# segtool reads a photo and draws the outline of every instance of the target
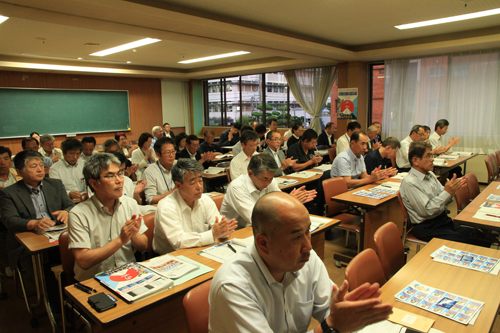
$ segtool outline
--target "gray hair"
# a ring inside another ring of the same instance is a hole
[[[105,152],[110,148],[116,145],[117,146],[120,148],[119,142],[117,140],[113,139],[107,139],[103,144],[103,151]]]
[[[40,137],[40,144],[42,144],[47,141],[51,141],[49,140],[55,141],[55,140],[54,136],[53,136],[49,134],[45,134]]]
[[[162,127],[160,126],[154,126],[152,129],[152,133],[153,135],[158,131],[160,130],[163,131]]]
[[[184,183],[184,177],[187,172],[203,174],[204,170],[203,165],[199,161],[188,158],[180,158],[177,162],[172,168],[171,173],[172,171],[172,179],[176,182]]]
[[[274,175],[279,169],[279,168],[275,160],[272,156],[265,154],[261,154],[257,155],[253,155],[251,159],[248,166],[247,170],[250,170],[255,177],[261,174],[266,171],[273,172]]]
[[[100,176],[103,169],[108,169],[111,164],[116,164],[120,169],[121,164],[118,158],[112,154],[106,153],[100,153],[98,154],[94,154],[87,160],[83,169],[83,173],[87,186],[91,187],[94,192],[95,191],[91,186],[89,182],[92,178],[98,182],[100,182]]]
[[[378,132],[378,127],[374,125],[370,125],[372,126],[369,126],[367,131],[368,133],[373,132]]]
[[[13,160],[15,168],[19,170],[24,171],[26,164],[33,159],[38,159],[42,161],[43,161],[43,156],[38,152],[37,152],[29,150],[27,151],[22,151],[16,154]]]

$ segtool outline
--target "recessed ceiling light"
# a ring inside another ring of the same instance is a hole
[[[79,56],[78,60],[82,60],[81,56],[80,58]]]
[[[479,12],[449,17],[431,20],[418,22],[414,23],[400,25],[394,27],[401,30],[421,27],[440,24],[453,22],[471,19],[489,16],[500,14],[500,8],[489,10]]]
[[[180,63],[185,64],[198,62],[211,60],[229,57],[247,54],[251,52],[242,51],[238,51],[238,52],[229,53],[217,55],[206,57],[188,60],[177,62]]]
[[[97,52],[90,54],[92,56],[104,56],[120,52],[134,48],[154,43],[161,41],[160,39],[146,38],[140,40],[122,45],[105,50]]]
[[[127,61],[128,64],[132,63],[130,62],[132,61]]]
[[[0,24],[7,20],[9,17],[7,17],[0,15]]]

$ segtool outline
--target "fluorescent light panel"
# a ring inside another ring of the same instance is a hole
[[[154,43],[161,41],[160,39],[146,38],[140,40],[126,44],[115,47],[105,50],[97,52],[90,54],[92,56],[104,56],[120,52],[138,47]]]
[[[239,51],[237,52],[229,53],[217,55],[206,57],[188,60],[183,61],[179,61],[178,63],[187,64],[192,63],[205,61],[223,58],[235,56],[242,55],[250,53],[250,52],[243,51]]]
[[[461,15],[443,18],[425,21],[395,26],[395,28],[402,30],[427,26],[440,24],[453,22],[471,19],[489,16],[500,14],[500,8],[489,10],[479,12]]]
[[[0,24],[7,20],[9,17],[7,17],[0,15]]]

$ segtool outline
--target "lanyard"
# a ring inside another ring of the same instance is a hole
[[[171,190],[170,189],[165,177],[164,173],[161,168],[158,161],[156,163],[160,171],[160,173],[161,173],[165,183],[167,187],[167,192]]]

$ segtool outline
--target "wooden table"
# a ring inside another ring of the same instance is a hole
[[[358,208],[361,217],[360,234],[360,249],[372,248],[375,249],[375,244],[373,238],[375,231],[384,224],[390,221],[396,224],[402,236],[404,220],[399,203],[395,194],[380,200],[356,195],[352,193],[362,190],[368,190],[381,184],[388,181],[401,182],[400,180],[392,179],[386,179],[341,194],[330,198],[334,201]],[[346,260],[346,257],[338,259]]]
[[[477,152],[467,156],[459,156],[458,159],[454,160],[446,160],[446,164],[444,165],[435,165],[434,168],[434,172],[436,175],[440,175],[445,176],[445,172],[446,173],[450,170],[457,167],[462,164],[464,164],[464,168],[463,173],[465,176],[466,172],[466,164],[467,160],[468,160],[476,156],[477,156]],[[446,154],[449,155],[451,154]]]
[[[500,231],[500,224],[499,222],[484,220],[473,218],[479,208],[481,204],[487,201],[496,202],[485,199],[491,194],[500,195],[500,190],[496,188],[499,186],[499,182],[492,182],[468,205],[454,218],[454,221],[458,223],[463,225],[467,225],[483,229],[494,230]]]
[[[215,270],[173,288],[159,293],[142,300],[128,304],[115,295],[118,300],[116,308],[100,313],[92,309],[87,302],[89,295],[77,289],[73,285],[66,287],[65,292],[78,308],[86,314],[97,325],[93,325],[93,332],[105,331],[110,332],[129,332],[148,331],[155,332],[159,330],[170,332],[187,332],[182,302],[185,294],[194,287],[212,278],[217,270],[222,264],[218,262],[196,254],[207,247],[203,247],[180,250],[170,253],[175,256],[182,255],[214,269]],[[314,231],[311,236],[312,247],[323,260],[324,257],[324,231],[340,221],[329,218],[330,222]],[[93,278],[82,283],[106,294],[113,294]],[[230,238],[245,238],[252,235],[252,229],[250,227],[235,231]]]
[[[289,175],[284,175],[276,178],[280,178],[293,179],[298,181],[298,183],[296,183],[284,186],[279,186],[280,190],[287,192],[288,192],[296,188],[306,185],[307,189],[316,189],[317,187],[317,183],[319,178],[321,178],[322,174],[320,175],[314,175],[308,178],[302,178],[292,177]],[[305,172],[323,172],[322,170],[310,169],[308,170],[302,170]]]
[[[29,252],[32,258],[37,299],[36,303],[29,305],[26,295],[25,295],[27,307],[31,315],[31,321],[35,321],[34,313],[34,309],[38,307],[43,300],[53,332],[55,332],[57,325],[49,302],[48,297],[43,268],[43,254],[53,248],[58,247],[58,243],[50,243],[48,238],[42,234],[38,234],[32,231],[17,233],[15,236],[18,242]]]
[[[434,238],[409,262],[382,287],[381,297],[384,302],[391,303],[394,307],[435,320],[433,327],[441,331],[457,333],[490,332],[500,305],[500,276],[488,274],[433,261],[429,255],[443,245],[456,249],[463,250],[491,257],[500,258],[500,252],[496,250]],[[474,325],[464,325],[417,307],[396,301],[395,295],[414,280],[429,286],[481,301],[485,304]]]

